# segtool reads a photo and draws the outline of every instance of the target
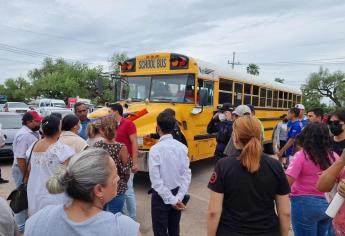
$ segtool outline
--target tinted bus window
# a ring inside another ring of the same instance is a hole
[[[243,88],[243,84],[241,83],[235,83],[235,104],[233,105],[237,106],[242,104]]]
[[[261,107],[265,107],[266,105],[266,90],[265,88],[261,88],[260,91],[260,105]]]

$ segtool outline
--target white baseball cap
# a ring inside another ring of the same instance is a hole
[[[297,104],[296,103],[295,108],[297,108],[301,110],[305,110],[305,106],[302,104]]]
[[[251,110],[248,106],[244,105],[240,105],[238,106],[237,106],[233,112],[233,114],[234,114],[238,116],[250,115],[251,114]]]

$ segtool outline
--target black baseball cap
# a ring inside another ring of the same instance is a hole
[[[228,111],[232,112],[234,109],[233,105],[230,103],[225,103],[218,109],[223,112]]]

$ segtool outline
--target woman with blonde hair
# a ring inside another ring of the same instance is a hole
[[[289,231],[290,221],[290,208],[288,195],[290,191],[290,188],[282,167],[278,160],[273,159],[262,152],[260,124],[256,117],[244,116],[236,119],[234,123],[232,137],[237,151],[234,155],[224,158],[217,163],[214,171],[209,182],[208,187],[211,191],[208,214],[208,236],[234,235],[236,236],[243,235],[272,236],[287,236]],[[278,215],[276,214],[275,207],[276,207]]]
[[[101,140],[103,140],[103,138],[101,134],[100,130],[102,126],[101,119],[98,119],[94,122],[89,123],[88,127],[87,128],[87,134],[88,138],[86,142],[91,147],[93,147],[95,143]]]
[[[125,145],[121,143],[115,141],[117,125],[116,119],[112,116],[107,116],[102,118],[101,122],[102,128],[100,129],[103,139],[95,143],[95,147],[103,148],[109,153],[111,157],[114,161],[116,165],[120,179],[118,183],[117,196],[115,197],[107,204],[106,209],[107,210],[115,214],[122,211],[124,205],[125,199],[125,193],[127,189],[127,183],[129,179],[130,175],[130,171],[132,166],[132,163]]]

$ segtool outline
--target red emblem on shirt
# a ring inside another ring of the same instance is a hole
[[[212,184],[214,184],[216,182],[217,178],[217,174],[218,173],[214,172],[212,174],[209,182]]]

